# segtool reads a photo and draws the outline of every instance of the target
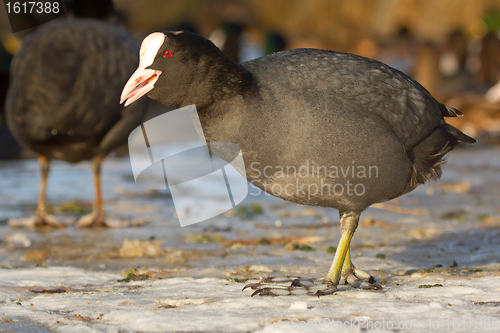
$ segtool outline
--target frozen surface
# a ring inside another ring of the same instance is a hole
[[[382,332],[423,330],[478,331],[500,331],[500,147],[476,147],[472,149],[458,149],[450,154],[441,181],[424,186],[379,208],[371,208],[364,213],[352,243],[354,264],[374,275],[384,287],[380,292],[342,286],[335,295],[318,298],[305,296],[277,297],[250,297],[252,290],[241,291],[247,279],[290,274],[323,278],[333,258],[329,246],[336,246],[339,236],[337,210],[296,205],[265,195],[249,196],[240,208],[205,222],[181,228],[175,217],[173,203],[167,191],[151,191],[146,193],[133,182],[130,165],[127,159],[110,158],[105,161],[103,178],[105,209],[112,218],[144,219],[148,224],[140,227],[119,229],[83,230],[69,226],[64,230],[38,231],[11,228],[7,224],[8,219],[29,217],[35,209],[38,189],[38,166],[35,160],[0,163],[0,331],[13,332],[297,332],[338,331],[338,321],[347,322],[341,331],[358,332],[367,328]],[[88,162],[74,166],[57,162],[53,165],[48,191],[48,202],[56,217],[72,222],[92,206],[93,192]]]

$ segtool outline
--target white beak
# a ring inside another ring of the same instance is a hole
[[[162,72],[149,69],[139,68],[136,71],[130,78],[124,88],[122,92],[121,97],[120,104],[125,101],[124,107],[129,105],[143,96],[148,92],[153,89],[155,83]]]
[[[121,96],[120,104],[126,101],[124,105],[126,107],[141,97],[154,88],[154,84],[158,79],[162,72],[157,70],[149,69],[145,69],[153,63],[158,51],[163,44],[166,36],[162,33],[153,33],[146,37],[142,43],[140,51],[140,62],[138,68],[130,78],[123,89]]]

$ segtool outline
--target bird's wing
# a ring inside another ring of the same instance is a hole
[[[277,95],[282,95],[284,90],[293,95],[302,96],[309,94],[309,100],[314,103],[327,101],[334,110],[344,109],[353,112],[365,112],[370,115],[383,118],[404,143],[409,150],[424,139],[438,126],[444,122],[443,115],[451,115],[451,111],[437,101],[418,83],[404,74],[380,62],[354,55],[322,50],[308,49],[297,49],[288,51],[279,52],[272,55],[242,63],[243,67],[250,71],[258,82],[271,82]]]
[[[351,70],[343,70],[335,74],[339,82],[344,82],[336,87],[335,92],[344,99],[348,99],[356,108],[378,116],[386,120],[395,133],[401,138],[406,148],[411,148],[427,137],[434,129],[444,122],[443,115],[445,107],[439,103],[418,83],[402,73],[380,63],[373,61],[358,63],[348,59],[354,69],[356,65],[362,68]]]

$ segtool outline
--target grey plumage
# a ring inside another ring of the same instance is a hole
[[[377,61],[353,55],[323,50],[299,49],[280,52],[239,64],[233,62],[206,39],[188,32],[167,34],[149,68],[161,74],[147,95],[167,105],[183,106],[195,103],[207,142],[230,142],[238,145],[242,152],[248,181],[262,190],[283,199],[302,204],[337,208],[340,213],[341,235],[334,259],[322,285],[304,285],[304,279],[290,277],[285,279],[271,278],[246,286],[257,290],[251,295],[293,295],[306,294],[319,296],[335,293],[338,283],[354,283],[359,280],[372,284],[372,288],[381,288],[371,275],[355,267],[351,262],[350,243],[358,224],[361,212],[372,204],[389,200],[408,192],[429,180],[440,178],[443,157],[460,142],[473,143],[473,139],[444,122],[444,116],[460,116],[460,111],[439,103],[419,84],[404,74]],[[138,94],[130,80],[123,92],[126,97]],[[232,151],[216,151],[217,155],[229,162]],[[170,57],[163,57],[164,50],[169,50]],[[153,35],[156,41],[165,36]],[[288,282],[292,285],[275,285]]]
[[[195,104],[208,142],[231,142],[240,146],[245,160],[247,179],[260,188],[284,199],[303,204],[333,207],[343,211],[362,211],[372,204],[389,200],[412,190],[429,179],[438,178],[441,174],[440,166],[443,156],[459,142],[476,142],[469,137],[445,123],[443,116],[458,116],[460,112],[437,102],[421,85],[404,74],[380,62],[354,55],[315,49],[298,49],[280,52],[239,64],[232,62],[206,39],[187,32],[175,35],[169,34],[150,68],[164,71],[148,96],[167,105],[181,106]],[[296,177],[288,174],[285,178],[274,174],[270,177],[264,176],[264,167],[275,171],[281,167],[299,168],[308,164],[322,167],[364,168],[375,167],[379,174],[360,178],[350,172],[344,176],[336,177]],[[347,184],[362,184],[364,195],[336,194],[332,190],[336,184]],[[301,189],[315,186],[324,186],[317,194],[305,193]],[[166,59],[160,55],[168,48],[174,52],[174,56]],[[283,188],[288,185],[290,195],[271,190]]]

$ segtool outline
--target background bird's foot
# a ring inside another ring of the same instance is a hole
[[[351,263],[348,267],[342,270],[342,274],[340,279],[340,283],[345,284],[354,285],[359,281],[363,281],[359,287],[365,289],[384,289],[378,283],[377,285],[375,278],[369,274],[362,270],[357,268]]]
[[[84,216],[75,223],[76,228],[77,227],[108,227],[108,223],[107,221],[102,214],[96,213],[94,212],[92,213]]]
[[[251,296],[259,295],[262,296],[277,296],[300,295],[320,296],[332,294],[338,290],[333,283],[329,284],[322,284],[322,279],[303,278],[296,276],[288,276],[284,277],[268,277],[256,283],[251,283],[246,285],[243,290],[250,288],[254,291]]]
[[[86,227],[88,228],[93,227],[122,228],[127,227],[134,227],[143,225],[147,222],[143,220],[114,220],[106,219],[103,214],[92,213],[82,217],[82,218],[75,223],[75,226],[83,228]]]
[[[13,219],[9,220],[8,225],[12,227],[24,227],[32,229],[58,229],[65,228],[65,225],[53,216],[45,213],[37,213],[36,215],[31,217],[27,219]]]

